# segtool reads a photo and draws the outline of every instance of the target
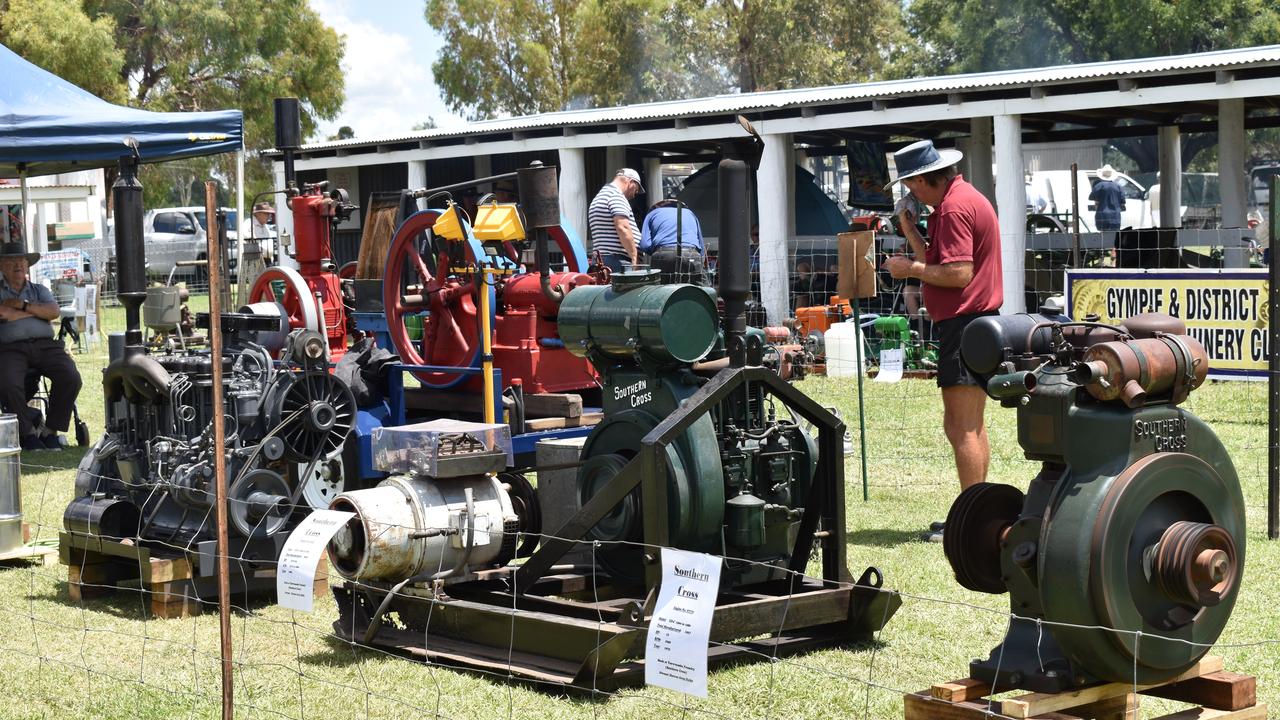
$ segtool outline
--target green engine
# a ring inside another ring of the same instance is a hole
[[[873,324],[878,341],[877,350],[904,349],[904,367],[908,369],[922,369],[937,368],[937,350],[923,341],[919,333],[910,329],[910,322],[907,317],[899,315],[888,315],[877,318]]]
[[[616,274],[611,286],[583,286],[566,295],[559,312],[559,332],[570,352],[589,358],[602,377],[604,418],[586,440],[578,480],[579,501],[584,505],[610,482],[640,450],[642,439],[692,397],[724,363],[715,295],[711,289],[690,285],[658,285],[656,270]],[[699,416],[665,449],[669,540],[672,547],[768,563],[726,567],[723,576],[727,583],[740,584],[767,580],[788,563],[817,463],[816,443],[789,415],[781,418],[764,390],[747,385],[742,392],[731,393],[710,413]],[[638,582],[645,578],[641,544],[645,535],[638,487],[590,531],[589,537],[603,541],[595,555],[617,581]]]

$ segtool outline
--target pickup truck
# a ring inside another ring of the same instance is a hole
[[[204,277],[203,268],[176,265],[177,261],[202,259],[206,256],[207,240],[207,224],[205,207],[187,207],[159,208],[148,211],[144,217],[144,234],[146,266],[148,274],[166,277],[172,272],[175,277]],[[233,280],[235,279],[236,259],[235,241],[238,235],[238,226],[235,209],[223,208],[227,213],[228,264]]]

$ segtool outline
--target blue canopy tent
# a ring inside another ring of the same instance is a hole
[[[152,112],[111,104],[23,59],[7,47],[0,45],[0,128],[0,177],[22,178],[24,215],[27,204],[26,177],[114,166],[120,156],[129,152],[123,141],[128,136],[136,139],[143,163],[241,151],[243,146],[243,118],[240,110],[201,112]],[[238,181],[238,198],[242,198],[242,183]],[[238,210],[242,211],[243,199],[238,199]],[[242,152],[238,176],[242,176]]]

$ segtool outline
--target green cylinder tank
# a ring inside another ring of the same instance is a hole
[[[630,359],[638,348],[658,362],[694,363],[704,358],[716,344],[718,329],[716,305],[707,289],[689,285],[656,285],[657,271],[617,273],[611,286],[581,286],[566,294],[560,306],[558,321],[559,334],[568,350],[577,356],[586,356],[593,349],[609,358]]]

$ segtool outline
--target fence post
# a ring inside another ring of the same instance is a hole
[[[1268,243],[1269,311],[1269,353],[1268,481],[1267,498],[1268,526],[1268,538],[1274,540],[1280,538],[1280,352],[1280,318],[1280,292],[1277,287],[1280,283],[1280,275],[1273,248],[1280,212],[1277,201],[1280,197],[1280,176],[1273,176],[1270,183],[1269,196]]]

